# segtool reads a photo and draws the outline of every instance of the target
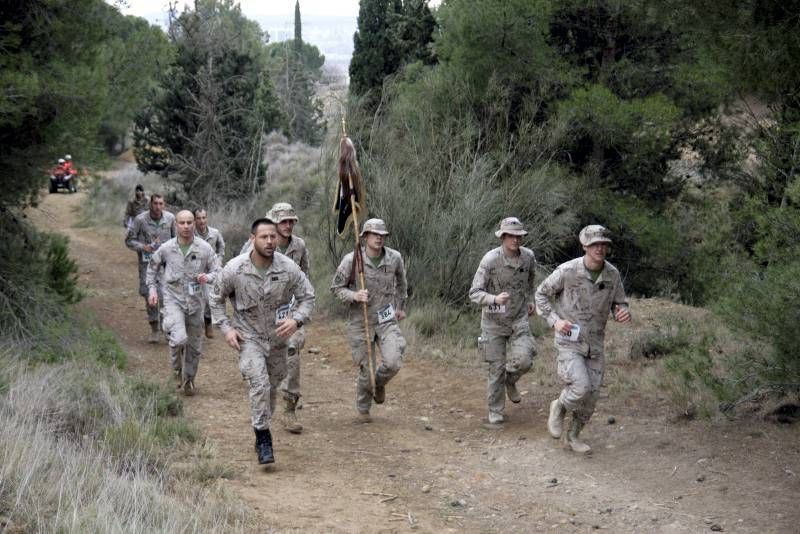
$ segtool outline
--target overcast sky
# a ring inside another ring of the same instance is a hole
[[[300,0],[301,15],[326,15],[358,16],[359,0]],[[293,16],[295,0],[240,0],[243,13],[249,18],[264,15],[282,15]],[[123,0],[121,9],[122,13],[140,16],[144,16],[167,11],[168,0]],[[179,0],[180,4],[187,4],[191,6],[195,3],[190,0]],[[110,3],[116,3],[112,0],[106,0]]]

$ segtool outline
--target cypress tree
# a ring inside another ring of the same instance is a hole
[[[354,52],[349,66],[350,84],[350,90],[357,95],[364,95],[369,92],[381,88],[385,76],[396,71],[399,65],[399,57],[397,48],[391,37],[390,20],[396,9],[396,0],[361,0],[357,25],[357,30],[354,36]]]

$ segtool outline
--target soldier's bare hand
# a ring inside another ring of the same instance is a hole
[[[208,279],[208,277],[206,273],[201,273],[197,275],[197,279],[200,284],[204,284],[207,283]]]
[[[568,321],[560,319],[561,320],[557,320],[554,326],[555,331],[560,333],[564,335],[569,335],[571,329],[573,325]]]
[[[397,310],[395,313],[396,319],[399,321],[401,321],[405,319],[406,317],[406,313],[402,310]]]
[[[369,298],[369,294],[368,290],[364,289],[362,290],[356,291],[354,297],[354,301],[359,302],[367,303]]]
[[[630,312],[627,307],[621,306],[617,306],[614,315],[615,320],[618,322],[625,323],[631,321],[631,316]]]
[[[527,308],[527,314],[528,316],[532,316],[535,312],[535,305],[532,303],[528,303]]]
[[[230,329],[225,335],[225,339],[228,345],[235,349],[235,350],[240,351],[241,349],[239,342],[243,340],[242,336],[239,333],[236,329]]]
[[[158,295],[156,294],[151,294],[148,298],[148,304],[150,307],[154,307],[158,305]]]
[[[297,330],[297,322],[293,319],[284,319],[278,323],[278,327],[276,330],[276,334],[280,337],[287,338],[294,334]]]
[[[143,251],[147,253],[149,253],[153,252],[153,247],[149,244],[147,244],[143,246]]]
[[[506,292],[503,292],[495,296],[495,303],[501,305],[505,305],[510,299],[510,294]]]

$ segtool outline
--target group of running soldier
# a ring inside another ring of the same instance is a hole
[[[271,422],[281,390],[285,405],[284,429],[295,434],[304,430],[296,415],[301,402],[300,359],[316,296],[309,278],[310,257],[303,239],[293,234],[298,215],[289,203],[279,202],[250,226],[250,237],[238,255],[223,265],[225,245],[221,232],[209,226],[206,210],[166,212],[162,195],[154,194],[147,200],[141,187],[137,185],[136,198],[129,203],[125,214],[126,245],[137,252],[139,263],[139,292],[145,299],[152,343],[157,343],[165,335],[170,347],[170,362],[179,387],[187,397],[196,394],[195,379],[202,353],[203,337],[213,338],[212,322],[220,328],[227,344],[239,353],[239,370],[248,383],[252,425],[259,464],[274,463]],[[605,367],[603,348],[605,328],[609,316],[622,323],[632,320],[618,270],[605,259],[611,243],[607,229],[596,224],[585,227],[578,237],[585,254],[559,266],[537,287],[535,253],[521,244],[527,232],[519,219],[512,217],[502,219],[495,234],[501,245],[485,254],[474,276],[469,293],[470,300],[482,309],[479,345],[488,367],[486,428],[503,428],[505,399],[519,404],[518,379],[531,369],[536,350],[528,318],[537,312],[554,331],[558,374],[565,387],[551,403],[547,426],[553,438],[562,438],[571,450],[585,454],[592,449],[580,439],[580,431],[593,414]],[[385,402],[387,385],[401,368],[406,342],[399,324],[406,317],[407,281],[402,253],[385,245],[389,232],[383,220],[374,218],[363,222],[359,248],[343,257],[329,287],[336,297],[350,306],[346,333],[358,371],[355,400],[358,423],[370,423],[372,405]],[[379,348],[380,360],[373,371],[369,355]],[[565,434],[563,429],[567,414],[571,417]],[[355,274],[363,271],[363,286]]]

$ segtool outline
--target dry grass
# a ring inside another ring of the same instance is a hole
[[[5,394],[0,406],[0,508],[7,531],[110,532],[217,532],[253,530],[252,513],[208,481],[228,474],[214,468],[213,455],[180,439],[180,432],[163,430],[158,421],[175,418],[158,416],[159,398],[144,394],[116,371],[85,362],[76,362],[28,369],[15,362],[12,354],[4,353],[1,357]],[[206,456],[203,469],[177,476],[168,469],[177,453],[192,455],[195,450]]]

